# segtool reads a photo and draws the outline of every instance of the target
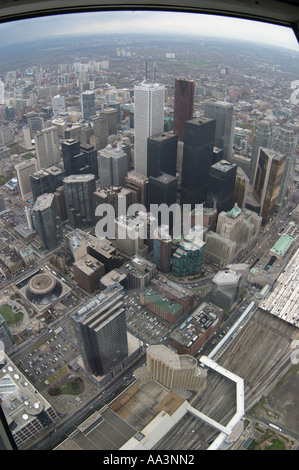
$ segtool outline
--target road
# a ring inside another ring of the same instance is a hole
[[[66,418],[52,430],[44,437],[37,442],[31,445],[27,450],[51,450],[68,437],[71,433],[77,429],[77,427],[96,411],[98,411],[104,406],[114,400],[126,387],[125,383],[131,378],[133,379],[133,373],[135,369],[143,364],[145,360],[145,355],[141,355],[129,368],[125,369],[104,388],[103,389],[99,389],[95,396],[74,413],[70,416]]]

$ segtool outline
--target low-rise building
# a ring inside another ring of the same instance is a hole
[[[178,354],[184,354],[195,355],[205,344],[218,328],[221,322],[223,309],[210,302],[203,302],[195,311],[172,332],[167,341],[169,345],[175,349]]]

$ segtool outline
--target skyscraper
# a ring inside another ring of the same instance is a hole
[[[68,139],[61,142],[64,169],[66,176],[78,174],[93,174],[97,180],[98,177],[98,170],[97,151],[92,145],[88,144],[80,144],[80,141],[73,139]]]
[[[148,206],[148,178],[145,176],[140,174],[133,171],[130,171],[125,178],[125,187],[129,189],[133,192],[133,203],[142,204],[146,209]]]
[[[236,176],[237,168],[236,164],[221,160],[210,167],[209,174],[207,190],[207,206],[213,208],[213,207],[217,208],[218,213],[222,211],[228,211],[232,208],[233,204],[233,199]]]
[[[249,175],[250,184],[254,183],[258,159],[259,152],[259,148],[262,147],[269,149],[273,148],[274,131],[273,126],[273,121],[264,119],[258,123],[254,135],[253,143],[252,148],[252,153],[250,163]]]
[[[90,119],[90,117],[95,115],[96,114],[95,105],[95,96],[94,92],[90,90],[87,90],[82,93],[81,94],[81,102],[82,118],[86,120]]]
[[[101,188],[108,188],[111,186],[124,186],[125,182],[125,178],[127,174],[127,154],[121,149],[120,144],[117,148],[113,148],[110,144],[106,148],[99,151],[99,162],[100,182]]]
[[[166,173],[159,172],[156,176],[150,176],[148,188],[149,188],[148,195],[149,209],[151,213],[153,209],[152,205],[160,206],[161,204],[165,204],[169,207],[173,204],[175,204],[177,199],[177,178],[173,176]],[[174,221],[173,213],[169,211],[168,215],[170,220],[163,222],[161,212],[159,212],[158,217],[158,224],[160,225],[164,223],[169,225],[171,231],[173,227]]]
[[[279,193],[284,171],[286,156],[273,150],[260,147],[256,172],[253,188],[253,194],[261,206],[261,215],[263,220],[263,224],[266,225],[273,216]]]
[[[20,194],[23,200],[25,200],[27,195],[32,191],[31,187],[30,176],[37,171],[37,162],[35,158],[30,158],[32,159],[26,160],[16,165],[15,164],[15,169],[19,187]]]
[[[85,157],[85,163],[86,171],[94,175],[97,180],[99,176],[98,171],[98,166],[97,151],[92,144],[82,144],[81,142],[80,147],[80,151]]]
[[[185,122],[191,120],[193,117],[194,95],[195,89],[195,82],[190,80],[180,79],[175,79],[174,111],[174,133],[178,135],[178,140],[183,142],[184,138],[184,126]]]
[[[59,226],[56,214],[56,207],[54,198],[54,194],[43,194],[37,198],[35,203],[33,207],[33,213],[35,224],[35,228],[38,234],[44,248],[48,249],[52,249],[57,247],[58,242],[60,233]]]
[[[285,167],[283,174],[282,181],[280,186],[280,190],[277,201],[277,206],[282,206],[287,192],[288,184],[291,171],[292,170],[295,151],[295,145],[294,132],[292,127],[290,124],[286,124],[283,128],[280,129],[279,134],[274,144],[274,150],[278,151],[286,156]]]
[[[83,360],[84,365],[87,371],[96,376],[101,376],[107,374],[123,360],[128,356],[128,348],[126,318],[123,297],[123,287],[118,283],[108,287],[101,293],[92,298],[93,299],[77,309],[71,315],[73,326],[78,343],[79,350]]]
[[[102,115],[107,122],[108,126],[108,135],[116,135],[117,133],[117,110],[114,108],[110,107],[108,108],[107,108],[102,111]]]
[[[171,132],[164,132],[154,135],[148,138],[147,150],[148,154],[147,167],[147,176],[154,176],[159,173],[159,171],[166,173],[170,175],[176,176],[177,152],[177,148],[178,136]]]
[[[91,119],[91,121],[93,129],[93,134],[90,138],[90,143],[92,143],[96,149],[97,150],[103,149],[107,146],[108,142],[109,133],[108,120],[106,115],[102,115],[100,116],[96,116]]]
[[[147,139],[151,136],[163,132],[164,128],[164,109],[165,87],[162,85],[143,82],[141,85],[135,86],[134,91],[134,98],[135,108],[134,112],[135,132],[135,171],[147,177]]]
[[[66,175],[67,176],[74,174],[75,169],[73,163],[73,161],[74,157],[80,154],[80,142],[77,140],[72,139],[69,139],[62,141],[61,145],[62,151],[62,156],[63,160],[64,168]]]
[[[60,155],[58,134],[58,130],[56,126],[52,126],[42,130],[34,135],[36,150],[36,156],[38,169],[44,169],[58,163],[60,159]]]
[[[195,204],[199,204],[205,202],[206,198],[209,169],[212,163],[215,131],[216,121],[213,119],[202,117],[200,118],[195,118],[185,123],[183,159],[182,170],[181,195],[181,200],[182,204],[191,204],[193,210]]]
[[[34,173],[30,177],[31,186],[33,198],[34,202],[37,198],[37,197],[45,193],[54,193],[58,187],[63,186],[63,179],[65,176],[65,172],[57,166],[53,166],[44,170],[40,170]]]
[[[153,259],[154,263],[160,271],[166,273],[170,272],[171,268],[171,257],[172,239],[169,233],[169,227],[164,225],[156,228],[154,232],[154,248]]]
[[[232,149],[233,141],[233,105],[223,101],[217,101],[211,100],[206,102],[204,106],[204,116],[209,117],[207,118],[215,119],[216,123],[214,145],[219,148],[223,150],[223,159],[230,161]]]
[[[86,228],[93,227],[95,223],[94,193],[96,190],[95,176],[91,174],[84,175],[71,175],[63,179],[64,192],[68,219],[70,226],[74,228]]]
[[[65,100],[64,96],[58,95],[53,96],[52,101],[53,115],[55,116],[60,113],[64,113],[65,111]]]

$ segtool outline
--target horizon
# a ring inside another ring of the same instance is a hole
[[[175,36],[179,41],[179,38],[202,39],[220,39],[235,40],[253,44],[285,48],[294,52],[299,52],[299,46],[294,33],[290,28],[263,22],[237,18],[196,13],[155,11],[124,11],[112,12],[74,13],[25,19],[0,24],[1,48],[38,41],[67,38],[99,35],[104,36],[125,34],[135,36]]]

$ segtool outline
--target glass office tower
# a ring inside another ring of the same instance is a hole
[[[209,173],[209,169],[212,164],[216,121],[213,119],[203,117],[199,118],[195,118],[185,123],[183,159],[182,170],[181,193],[181,204],[191,204],[193,210],[195,204],[199,204],[206,201],[208,179]]]
[[[224,211],[226,212],[232,209],[233,205],[233,198],[236,178],[237,166],[236,164],[221,160],[210,167],[209,174],[207,190],[207,206],[212,208],[216,208],[218,212]]]
[[[126,318],[123,299],[123,286],[117,283],[110,286],[77,309],[71,315],[73,326],[84,365],[87,371],[96,376],[101,376],[107,374],[123,360],[128,356],[128,348]]]

